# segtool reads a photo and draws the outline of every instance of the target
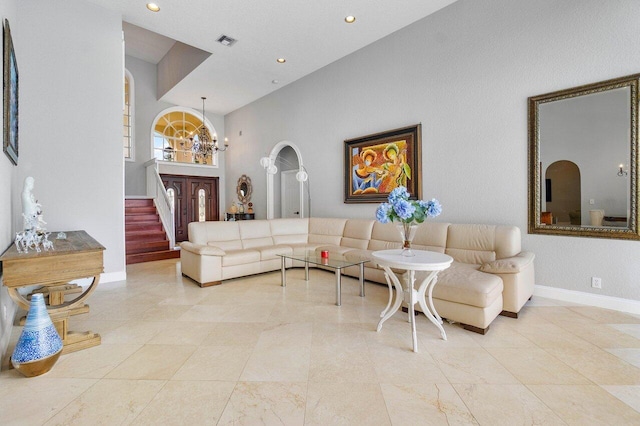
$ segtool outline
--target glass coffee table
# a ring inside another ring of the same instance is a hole
[[[332,254],[326,258],[316,255],[315,251],[299,255],[286,255],[278,254],[281,258],[281,286],[286,287],[286,259],[304,262],[305,266],[305,281],[309,281],[309,264],[330,268],[335,270],[336,284],[336,305],[341,306],[341,281],[342,269],[352,266],[359,266],[359,274],[360,294],[361,298],[365,296],[364,287],[364,264],[369,260],[351,261],[346,259],[340,255]]]

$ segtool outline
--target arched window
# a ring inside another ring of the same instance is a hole
[[[125,68],[124,85],[124,100],[123,123],[123,140],[124,158],[132,161],[135,159],[134,154],[134,140],[133,136],[134,118],[134,83],[132,74],[127,70]]]
[[[153,124],[153,154],[156,159],[162,161],[193,164],[217,166],[217,152],[204,158],[192,152],[192,146],[198,142],[198,134],[203,125],[202,115],[191,109],[177,107],[168,109],[160,113]],[[205,118],[204,127],[210,139],[216,134],[210,122]]]

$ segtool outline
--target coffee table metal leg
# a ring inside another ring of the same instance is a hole
[[[307,261],[305,261],[305,281],[309,281],[309,262]]]
[[[336,278],[336,304],[337,306],[341,306],[341,269],[337,267],[335,272]]]
[[[284,288],[286,285],[286,271],[285,256],[281,257],[281,284]]]
[[[360,296],[363,297],[365,296],[364,279],[364,263],[360,263],[359,268],[359,276],[360,292]]]

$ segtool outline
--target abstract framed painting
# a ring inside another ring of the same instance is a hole
[[[406,187],[412,199],[420,199],[422,190],[421,167],[421,124],[411,126],[369,135],[344,141],[344,203],[375,203],[387,201],[389,193],[395,188],[402,186]]]
[[[18,158],[18,98],[19,78],[16,58],[8,20],[5,18],[3,28],[3,91],[4,113],[4,123],[3,150],[13,164],[17,166]]]

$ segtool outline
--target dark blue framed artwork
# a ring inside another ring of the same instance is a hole
[[[18,158],[18,112],[19,76],[16,58],[8,20],[5,18],[3,29],[3,90],[4,112],[4,133],[3,150],[13,164],[17,166]]]

